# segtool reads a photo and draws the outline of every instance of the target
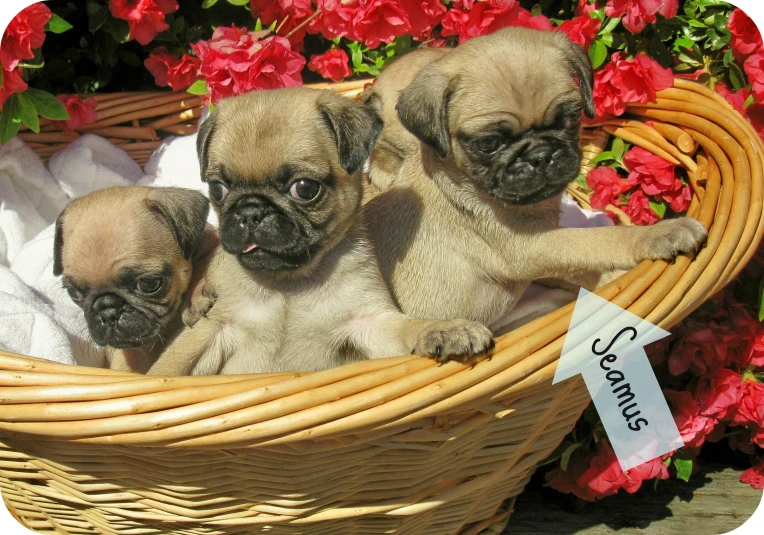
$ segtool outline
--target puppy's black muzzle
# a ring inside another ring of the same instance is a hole
[[[513,205],[527,205],[537,203],[560,194],[578,175],[581,161],[581,155],[577,139],[573,140],[563,135],[540,134],[531,131],[509,146],[493,155],[484,165],[475,166],[473,175],[481,189],[493,197]]]
[[[91,336],[98,345],[119,348],[126,348],[139,347],[156,334],[160,327],[159,322],[153,322],[119,296],[112,293],[97,296],[87,310],[86,319]]]

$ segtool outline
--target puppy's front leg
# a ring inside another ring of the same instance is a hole
[[[665,221],[646,227],[610,227],[579,229],[559,228],[535,235],[529,241],[526,248],[526,261],[517,267],[530,279],[555,278],[566,278],[573,272],[604,272],[630,269],[643,260],[672,260],[681,253],[695,253],[707,238],[707,231],[696,219],[685,217]]]
[[[413,318],[397,311],[388,312],[371,317],[362,318],[351,327],[351,343],[364,352],[370,359],[398,356],[412,353],[430,357],[442,362],[450,360],[466,361],[493,348],[494,344],[490,330],[481,324],[466,320],[434,320]]]
[[[197,375],[210,375],[218,373],[222,367],[224,359],[220,345],[214,343],[219,330],[218,323],[209,320],[205,320],[198,323],[194,329],[184,328],[171,342],[155,363],[148,371],[146,375],[155,376],[180,376],[192,374]]]

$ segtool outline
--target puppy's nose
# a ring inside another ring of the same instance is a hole
[[[545,149],[532,149],[523,153],[522,159],[537,168],[541,167],[547,163],[549,159],[549,151]]]
[[[96,299],[93,305],[93,309],[105,324],[113,325],[119,320],[124,302],[122,298],[113,294],[107,294]]]
[[[266,202],[258,197],[243,198],[238,204],[235,216],[240,226],[245,228],[258,226],[265,216],[267,211]]]

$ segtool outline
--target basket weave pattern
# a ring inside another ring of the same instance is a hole
[[[454,362],[442,365],[414,356],[368,361],[316,373],[242,376],[154,378],[97,369],[71,367],[17,355],[0,354],[0,486],[9,509],[25,524],[38,532],[125,534],[181,533],[188,534],[465,534],[496,533],[511,511],[511,498],[520,493],[535,469],[571,429],[590,400],[581,378],[550,386],[573,309],[571,304],[498,339],[493,357],[469,368]],[[597,127],[674,161],[688,171],[694,192],[689,213],[710,229],[708,244],[693,261],[680,256],[674,264],[646,261],[596,293],[668,330],[736,276],[756,250],[764,230],[762,215],[762,143],[750,125],[719,96],[692,81],[677,80],[674,88],[661,92],[656,103],[629,107],[629,117]],[[340,90],[358,92],[358,87],[341,86]]]

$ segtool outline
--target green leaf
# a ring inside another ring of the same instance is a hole
[[[758,317],[760,322],[764,322],[764,279],[763,277],[759,283],[758,294],[759,294],[758,299]]]
[[[615,156],[613,152],[609,151],[604,151],[591,160],[590,159],[589,166],[595,166],[600,163],[605,161],[614,160]]]
[[[725,54],[723,58],[723,63],[725,67],[729,67],[729,65],[735,61],[734,55],[731,48]]]
[[[623,160],[626,150],[625,144],[623,140],[619,137],[615,137],[612,147],[612,151],[615,160],[619,161]]]
[[[30,87],[24,94],[31,99],[36,109],[39,116],[52,120],[68,120],[71,118],[65,107],[58,99],[49,93],[39,90]]]
[[[61,17],[53,13],[51,18],[47,24],[45,30],[55,34],[60,34],[66,32],[74,27],[68,22]]]
[[[672,460],[671,456],[663,461],[663,464],[667,467],[669,467],[672,461]]]
[[[34,102],[23,93],[18,94],[18,103],[19,107],[18,112],[18,118],[34,132],[39,134],[39,127],[40,129],[38,114]]]
[[[261,31],[263,28],[262,20],[259,18],[256,20],[255,29],[253,29],[257,32]],[[218,0],[214,0],[216,1]]]
[[[667,208],[666,203],[657,203],[653,201],[650,201],[649,204],[653,211],[662,219],[664,218]]]
[[[685,459],[673,458],[674,464],[677,470],[677,478],[683,481],[688,482],[690,477],[692,473],[692,468],[693,464],[691,459]]]
[[[90,32],[94,34],[97,31],[109,20],[109,9],[105,6],[100,6],[93,2],[88,4],[87,8],[88,14],[88,28]]]
[[[695,45],[695,41],[688,37],[679,37],[674,43],[673,49],[677,52],[681,52],[680,47],[691,50]]]
[[[243,6],[249,4],[250,0],[227,0],[228,3],[233,5],[236,6]]]
[[[208,94],[208,89],[206,84],[206,80],[202,79],[197,81],[188,88],[187,92],[193,95],[203,95]]]
[[[18,133],[21,123],[17,116],[18,114],[18,94],[14,94],[5,103],[0,114],[0,144],[5,144]]]
[[[607,47],[599,40],[593,42],[589,50],[590,59],[591,59],[594,69],[596,69],[603,65],[607,57]]]
[[[208,9],[213,6],[219,1],[217,0],[204,0],[201,5],[202,9]]]
[[[601,34],[610,34],[618,25],[621,21],[621,19],[619,18],[612,18],[608,23],[601,31]]]
[[[745,77],[743,73],[737,65],[734,63],[730,65],[730,69],[729,73],[730,77],[730,81],[736,91],[746,86]]]
[[[572,455],[577,449],[581,447],[582,443],[576,442],[569,447],[562,453],[560,461],[560,466],[562,470],[566,470]]]

